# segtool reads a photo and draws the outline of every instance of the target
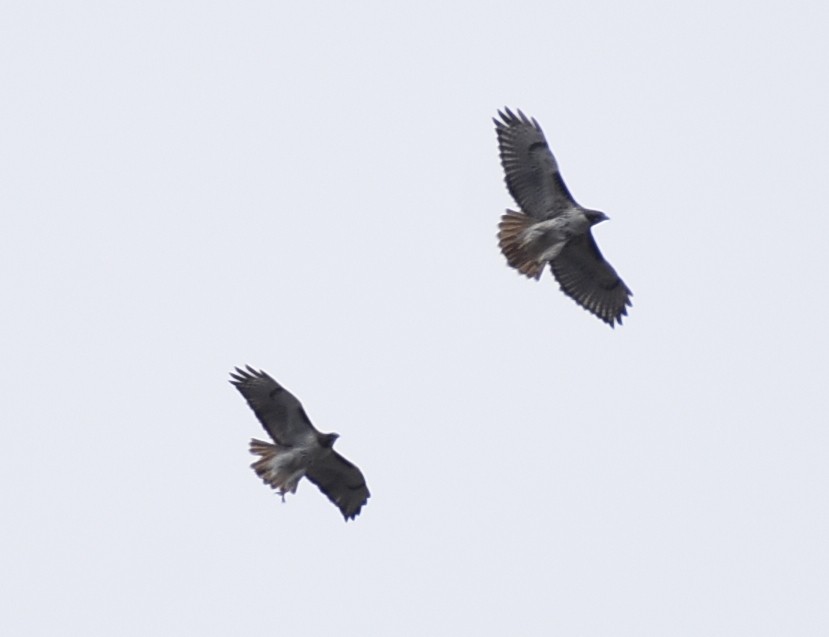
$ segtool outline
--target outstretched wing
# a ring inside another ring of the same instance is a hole
[[[370,496],[363,474],[356,466],[334,451],[310,466],[305,475],[312,482],[339,508],[346,521],[356,517]]]
[[[254,412],[266,431],[277,444],[284,447],[291,447],[307,439],[309,435],[317,433],[299,400],[266,373],[247,366],[246,371],[237,367],[231,374],[231,382],[240,392]]]
[[[551,269],[563,292],[572,298],[583,307],[614,328],[614,322],[622,323],[622,317],[627,314],[627,306],[631,305],[632,292],[624,283],[613,268],[603,257],[590,231],[575,237],[568,242],[557,257],[550,262]]]
[[[560,174],[557,164],[540,127],[535,119],[528,119],[519,109],[517,116],[506,107],[504,112],[498,111],[503,121],[493,119],[496,129],[502,166],[505,172],[505,180],[509,191],[524,213],[540,220],[552,218],[571,206],[576,205]]]

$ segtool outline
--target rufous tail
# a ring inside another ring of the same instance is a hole
[[[524,234],[536,221],[524,213],[508,210],[500,219],[498,236],[500,249],[506,258],[510,266],[516,269],[525,276],[538,280],[543,272],[545,264],[537,262],[530,255],[524,240]]]
[[[250,466],[263,481],[284,496],[285,492],[296,492],[298,479],[302,476],[292,472],[286,464],[285,450],[277,445],[256,439],[251,439],[249,450],[251,454],[261,456]]]

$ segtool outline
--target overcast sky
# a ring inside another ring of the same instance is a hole
[[[829,172],[828,10],[819,2],[620,3],[616,2],[62,2],[10,0],[0,9],[0,323],[2,327],[0,632],[7,635],[372,635],[776,636],[829,634],[829,413],[826,321]],[[624,325],[612,330],[562,294],[548,272],[536,283],[508,268],[495,239],[499,217],[512,203],[504,185],[491,118],[506,105],[539,119],[575,199],[612,217],[594,231],[604,253],[636,295]],[[373,496],[356,521],[350,523],[307,481],[283,504],[249,469],[248,439],[264,433],[227,378],[235,364],[263,368],[299,396],[319,430],[340,432],[337,449],[363,469]]]

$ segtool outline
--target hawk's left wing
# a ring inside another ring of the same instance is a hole
[[[306,472],[305,477],[315,484],[340,510],[346,520],[355,518],[370,496],[363,474],[356,466],[337,453],[333,451],[322,459],[312,464]]]
[[[622,323],[622,316],[627,315],[627,306],[631,305],[630,297],[632,293],[613,268],[603,257],[590,231],[575,237],[569,240],[559,255],[550,262],[550,267],[562,290],[583,307],[614,328],[614,322]]]

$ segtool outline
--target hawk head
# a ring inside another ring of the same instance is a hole
[[[332,448],[335,442],[338,438],[340,434],[334,433],[327,434],[320,434],[318,438],[319,444],[324,448]]]
[[[596,210],[584,210],[584,213],[588,220],[591,226],[595,225],[610,218],[604,213]]]

